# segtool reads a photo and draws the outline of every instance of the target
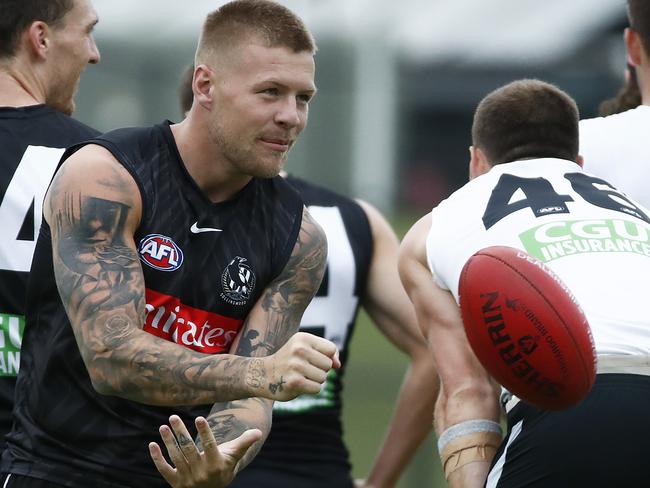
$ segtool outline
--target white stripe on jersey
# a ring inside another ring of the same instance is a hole
[[[507,440],[507,443],[501,455],[493,467],[488,476],[485,488],[496,488],[502,474],[508,450],[513,441],[518,437],[522,430],[523,424],[523,419],[513,426]]]

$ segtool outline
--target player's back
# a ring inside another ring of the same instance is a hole
[[[599,354],[650,354],[650,320],[645,309],[645,278],[650,272],[650,221],[646,210],[623,196],[603,180],[585,172],[572,161],[553,159],[521,161],[494,166],[489,172],[471,181],[432,211],[432,226],[427,241],[429,265],[438,283],[451,290],[457,298],[458,280],[462,266],[475,251],[490,245],[507,245],[525,250],[553,268],[576,295],[590,322]]]

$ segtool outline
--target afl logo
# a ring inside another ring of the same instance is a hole
[[[142,262],[155,269],[168,272],[177,270],[183,264],[183,252],[171,238],[158,234],[151,234],[140,240],[139,255]]]
[[[237,256],[227,266],[222,275],[222,285],[223,291],[220,296],[226,302],[233,305],[243,305],[247,303],[251,296],[254,289],[256,280],[255,275],[247,263],[247,259]]]

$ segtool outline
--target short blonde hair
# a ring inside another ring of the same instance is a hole
[[[222,49],[229,49],[250,38],[256,38],[269,47],[286,47],[296,52],[306,51],[314,54],[317,49],[314,39],[300,18],[289,9],[275,2],[268,0],[236,0],[226,4],[209,14],[204,23],[196,54],[196,64],[205,63],[205,57]]]

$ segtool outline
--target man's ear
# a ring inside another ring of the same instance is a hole
[[[32,54],[38,58],[45,59],[49,51],[51,44],[51,31],[49,27],[45,22],[39,21],[34,21],[28,28],[23,35],[27,38],[27,44],[29,47]]]
[[[584,168],[584,159],[582,155],[578,154],[576,158],[576,163],[582,168]]]
[[[210,109],[212,105],[214,93],[214,73],[212,69],[204,64],[202,64],[195,67],[192,82],[192,88],[195,100],[200,105],[208,109]]]
[[[487,173],[491,169],[491,165],[484,153],[481,149],[475,146],[470,146],[469,149],[470,153],[469,172],[469,179],[471,180],[481,175]]]
[[[641,40],[637,32],[632,29],[628,27],[624,32],[624,40],[627,52],[627,60],[629,65],[637,67],[641,64],[642,55],[641,51],[643,48]]]

